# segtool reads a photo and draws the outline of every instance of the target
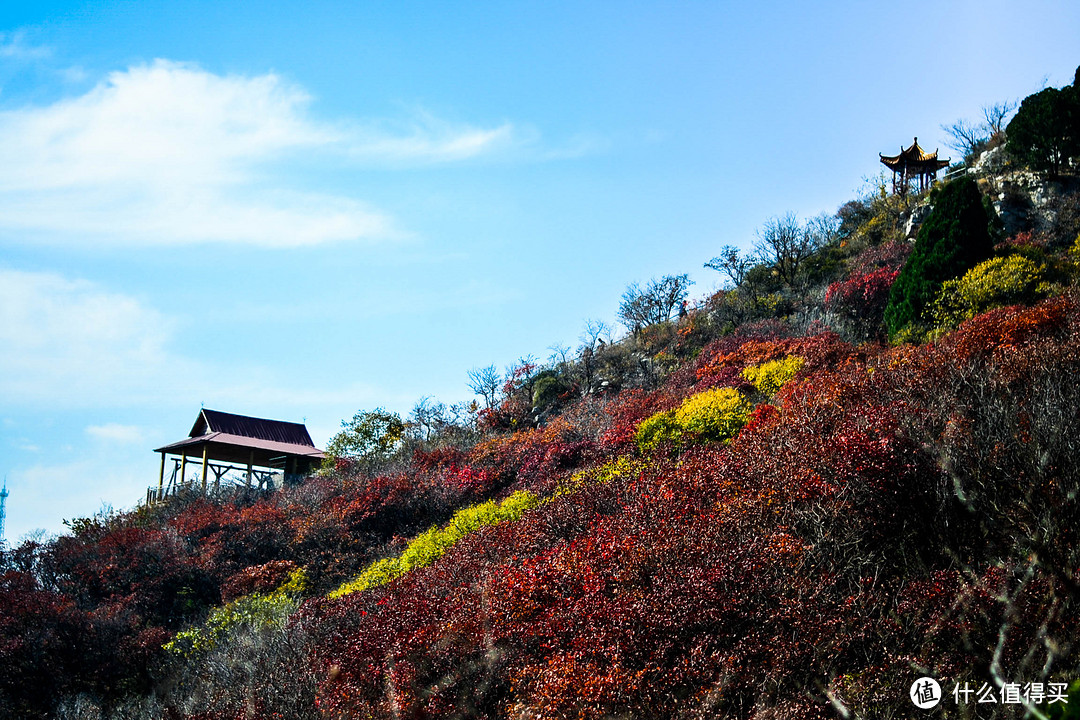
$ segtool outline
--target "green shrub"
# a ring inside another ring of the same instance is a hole
[[[1049,285],[1046,281],[1046,267],[1022,255],[994,258],[981,263],[967,272],[962,277],[945,282],[933,305],[932,314],[934,324],[939,327],[953,327],[981,312],[997,307],[1020,303],[1030,303],[1049,294]]]
[[[332,599],[389,583],[414,569],[432,564],[458,541],[478,528],[520,518],[525,511],[540,504],[540,499],[526,491],[518,491],[497,504],[492,500],[458,511],[444,528],[433,527],[412,540],[401,555],[376,561],[356,578],[345,583],[327,595]]]
[[[243,627],[260,628],[276,625],[280,627],[298,606],[298,602],[307,585],[306,575],[301,567],[291,573],[285,582],[269,594],[255,593],[243,596],[213,611],[202,625],[179,632],[170,642],[164,645],[164,649],[189,658],[211,650],[227,637]]]
[[[1074,680],[1067,686],[1066,693],[1066,701],[1054,703],[1046,708],[1046,717],[1050,720],[1074,720],[1080,718],[1080,680]]]
[[[715,388],[692,396],[675,409],[655,414],[641,423],[635,434],[636,445],[641,453],[650,453],[663,445],[670,444],[677,447],[685,443],[697,443],[726,441],[733,437],[749,418],[752,407],[737,390],[730,388]]]
[[[992,254],[993,248],[989,218],[974,180],[962,178],[936,187],[931,197],[934,209],[919,230],[913,251],[891,288],[884,316],[890,336],[894,338],[907,326],[921,324],[925,314],[946,281],[959,276]]]
[[[801,370],[805,362],[802,357],[792,355],[784,358],[767,362],[760,365],[747,367],[742,372],[742,376],[760,392],[769,395],[775,394],[780,388],[794,378],[797,373]]]
[[[532,403],[535,408],[544,409],[558,402],[559,397],[571,389],[571,384],[563,377],[552,370],[545,370],[538,373],[533,383]]]
[[[406,430],[406,424],[397,413],[378,408],[372,411],[358,411],[350,421],[342,421],[343,430],[330,439],[326,445],[324,467],[332,468],[338,459],[347,459],[356,461],[370,470],[391,456],[400,446]]]

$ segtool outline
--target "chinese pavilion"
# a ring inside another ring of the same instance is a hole
[[[932,153],[927,153],[918,145],[917,136],[913,144],[906,149],[902,148],[898,156],[884,156],[879,153],[880,161],[893,171],[893,194],[905,195],[913,182],[917,179],[919,192],[926,190],[936,179],[937,171],[947,167],[950,161],[937,159],[937,149]]]

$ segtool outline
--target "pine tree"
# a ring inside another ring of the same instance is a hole
[[[1073,85],[1059,89],[1047,88],[1024,99],[1016,115],[1006,128],[1007,146],[1009,153],[1036,170],[1048,173],[1050,177],[1058,177],[1069,158],[1080,156],[1080,87],[1075,80]],[[1080,81],[1080,67],[1076,78]]]
[[[884,318],[891,337],[911,324],[919,325],[924,311],[934,299],[945,281],[959,276],[993,253],[993,243],[989,228],[990,220],[975,182],[969,178],[962,178],[936,187],[931,197],[933,211],[919,229],[914,249],[892,287]]]

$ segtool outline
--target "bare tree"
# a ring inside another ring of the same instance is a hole
[[[493,364],[483,368],[474,368],[468,372],[468,387],[484,399],[485,407],[494,408],[498,390],[501,382],[501,377]]]
[[[1018,106],[1018,101],[1006,101],[988,106],[984,106],[983,113],[986,128],[989,132],[991,138],[1002,135],[1007,124],[1006,120],[1011,116]]]
[[[606,335],[609,345],[612,338],[612,328],[603,321],[589,319],[586,323],[580,338],[582,344],[579,348],[582,372],[585,385],[590,387],[593,381],[596,365],[595,352],[606,344],[604,338]]]
[[[656,322],[663,322],[669,319],[674,312],[686,299],[689,293],[689,287],[694,283],[689,280],[688,273],[675,276],[664,276],[658,281],[654,280],[649,283],[648,292],[655,298],[656,308]]]
[[[838,231],[838,218],[824,213],[812,219],[804,226],[800,224],[795,214],[789,213],[781,217],[769,219],[758,233],[758,241],[755,246],[758,257],[765,264],[772,267],[774,271],[784,283],[790,287],[795,286],[805,263],[813,254],[836,238]]]
[[[450,422],[447,416],[447,409],[445,404],[437,401],[429,396],[424,396],[417,401],[409,417],[409,425],[420,440],[427,441],[438,435]]]
[[[549,363],[556,368],[565,368],[569,361],[569,354],[571,350],[570,346],[563,345],[562,343],[557,342],[547,347],[552,353],[549,357]]]
[[[605,335],[610,343],[612,336],[612,329],[603,320],[586,320],[585,327],[580,337],[582,344],[582,350],[588,349],[590,351],[595,350],[598,343],[602,342]]]
[[[1006,121],[1018,107],[1017,101],[1006,101],[983,107],[983,122],[978,124],[964,120],[959,120],[950,125],[940,127],[953,139],[946,144],[966,157],[979,153],[988,147],[992,141],[1003,139]]]
[[[755,265],[752,257],[744,255],[734,246],[728,245],[723,247],[720,254],[704,264],[704,267],[712,269],[722,273],[731,281],[733,287],[739,287],[745,278],[747,272]]]
[[[948,134],[951,140],[947,141],[948,146],[965,157],[973,154],[984,145],[989,138],[983,126],[964,120],[959,120],[949,125],[941,125],[942,129]]]
[[[675,276],[664,276],[658,280],[653,278],[644,289],[637,283],[631,284],[624,293],[619,311],[620,320],[635,334],[645,327],[669,320],[673,312],[686,298],[689,292],[689,287],[692,283],[686,273]]]

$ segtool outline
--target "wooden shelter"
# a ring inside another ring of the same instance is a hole
[[[912,145],[906,149],[902,148],[898,156],[884,156],[879,153],[880,161],[893,171],[893,194],[905,195],[913,182],[917,179],[919,191],[923,191],[930,187],[936,179],[937,171],[949,166],[950,160],[938,160],[936,149],[933,153],[927,153],[918,145],[917,136]]]
[[[309,473],[323,461],[324,453],[315,447],[304,424],[250,417],[202,408],[187,438],[155,449],[161,456],[158,488],[148,488],[147,501],[152,502],[163,499],[183,488],[194,488],[194,482],[187,481],[187,465],[193,461],[201,464],[201,491],[208,492],[208,474],[214,474],[214,490],[219,489],[222,478],[229,471],[244,472],[247,486],[265,488],[273,486],[278,478],[283,482]],[[167,487],[165,480],[167,459],[173,455],[173,470]]]

